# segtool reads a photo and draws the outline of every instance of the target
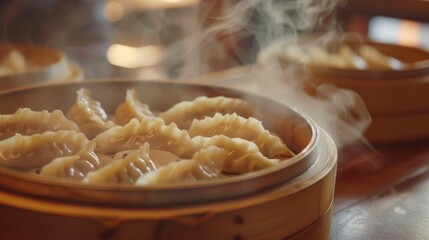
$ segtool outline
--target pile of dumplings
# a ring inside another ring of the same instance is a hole
[[[100,102],[92,98],[90,90],[83,88],[78,90],[76,100],[65,115],[61,110],[47,111],[36,111],[26,108],[19,109],[13,114],[0,114],[0,165],[43,177],[58,178],[89,184],[117,184],[146,185],[216,179],[235,176],[274,166],[295,155],[280,138],[264,128],[262,122],[252,117],[251,105],[244,100],[220,96],[216,97],[198,97],[191,101],[180,102],[163,112],[154,112],[142,101],[136,89],[127,89],[125,101],[118,105],[114,114],[108,115]]]
[[[357,69],[361,70],[372,69],[393,69],[400,68],[403,64],[402,62],[390,56],[384,54],[374,47],[366,44],[361,44],[356,52],[348,45],[344,44],[339,47],[338,51],[334,52],[330,52],[323,47],[316,44],[311,44],[305,47],[294,44],[289,44],[284,47],[283,51],[279,53],[279,58],[288,62],[290,61],[299,63],[316,65],[317,66],[338,68],[347,69]]]

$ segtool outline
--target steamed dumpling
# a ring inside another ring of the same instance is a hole
[[[394,58],[386,55],[381,52],[376,48],[372,46],[364,44],[360,46],[359,51],[360,54],[362,58],[367,64],[369,68],[375,68],[390,69],[392,68],[391,63],[391,61],[394,61]]]
[[[237,115],[236,113],[223,115],[218,113],[211,117],[207,117],[201,120],[194,120],[189,129],[189,135],[192,137],[200,135],[208,137],[218,135],[224,135],[233,138],[241,138],[255,143],[262,154],[269,158],[284,158],[291,157],[292,153],[279,137],[273,135],[263,127],[262,122],[256,119],[251,117],[247,119]]]
[[[25,136],[18,134],[2,141],[0,141],[0,164],[10,167],[26,170],[35,168],[39,168],[50,162],[57,157],[73,155],[88,144],[88,140],[84,134],[72,131],[61,130],[57,132],[45,132],[41,134],[36,134],[29,136]]]
[[[188,154],[192,152],[192,141],[187,132],[183,130],[181,130],[173,123],[166,125],[162,119],[158,118],[144,118],[141,122],[136,119],[132,119],[129,123],[124,126],[117,126],[99,134],[95,139],[97,143],[98,149],[101,153],[110,154],[114,154],[121,151],[128,150],[137,149],[145,143],[149,143],[152,149],[168,151],[180,157],[188,156]]]
[[[80,130],[87,135],[88,139],[93,139],[96,135],[116,125],[112,121],[108,120],[108,117],[104,109],[102,108],[101,103],[91,98],[90,90],[83,88],[77,91],[77,98],[75,104],[68,110],[67,117],[78,125]]]
[[[188,129],[191,123],[195,119],[200,119],[206,116],[212,116],[216,113],[220,113],[224,114],[229,113],[236,113],[239,115],[246,117],[250,116],[252,111],[247,101],[240,100],[242,99],[230,98],[221,96],[209,98],[204,96],[201,96],[192,101],[184,101],[177,104],[171,108],[164,112],[159,114],[159,117],[163,118],[167,124],[174,122],[179,128],[184,129]]]
[[[250,117],[252,113],[249,103],[240,99],[221,97],[199,97],[192,101],[185,101],[177,104],[168,110],[156,116],[150,111],[149,106],[140,101],[136,89],[128,89],[125,100],[116,108],[115,117],[118,125],[111,121],[99,102],[91,98],[89,90],[83,88],[77,91],[77,99],[68,112],[66,118],[62,112],[57,110],[51,113],[47,111],[35,112],[28,109],[21,109],[12,115],[0,115],[0,165],[46,176],[78,181],[88,184],[106,183],[148,185],[155,184],[192,181],[221,178],[236,174],[244,174],[277,165],[283,159],[293,155],[281,139],[263,128],[262,122]]]
[[[281,161],[277,159],[269,159],[263,155],[262,155],[257,146],[257,145],[252,142],[238,138],[231,138],[221,135],[210,137],[204,137],[198,136],[193,138],[193,141],[197,149],[202,149],[206,148],[210,146],[216,146],[229,151],[223,167],[222,171],[231,174],[241,174],[277,165]]]
[[[84,183],[107,183],[105,182],[114,183],[134,183],[137,179],[145,174],[145,173],[153,171],[157,169],[157,167],[150,157],[149,153],[150,149],[149,144],[145,143],[138,151],[135,151],[122,160],[116,160],[105,166],[96,171],[90,172],[83,180]]]
[[[139,95],[135,89],[128,89],[126,93],[126,100],[117,107],[115,112],[115,116],[116,122],[120,125],[124,125],[128,123],[131,119],[135,118],[141,120],[146,117],[154,117],[154,115],[151,111],[148,105],[143,103],[139,99]]]
[[[160,167],[176,161],[180,160],[180,157],[170,152],[162,150],[158,150],[150,149],[149,154],[149,156],[153,162],[156,166],[158,168]],[[114,160],[118,160],[123,161],[128,155],[135,154],[133,153],[140,150],[136,149],[134,150],[125,150],[117,153],[110,157]]]
[[[54,110],[53,112],[49,112],[45,110],[41,111],[33,111],[27,108],[20,108],[13,114],[4,114],[0,115],[0,140],[2,140],[13,136],[17,133],[24,135],[30,135],[40,133],[47,131],[69,130],[73,130],[79,132],[78,126],[73,122],[67,119],[64,115],[62,111],[58,110]]]
[[[46,176],[68,178],[77,179],[81,179],[85,177],[89,172],[98,169],[109,161],[105,160],[109,158],[99,156],[95,153],[95,149],[96,145],[95,142],[91,142],[74,155],[70,156],[66,156],[57,158],[43,167],[40,172],[40,176]]]
[[[215,179],[220,177],[223,166],[229,152],[215,146],[211,146],[201,150],[193,155],[192,159],[175,162],[169,164],[156,170],[143,175],[137,180],[136,185],[149,185],[163,183],[186,182],[204,179]]]

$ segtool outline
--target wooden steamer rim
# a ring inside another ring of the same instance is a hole
[[[353,49],[357,49],[362,45],[367,45],[373,47],[385,55],[401,61],[405,65],[401,68],[395,69],[375,68],[361,69],[332,67],[328,66],[322,66],[314,64],[308,64],[307,66],[312,75],[329,78],[348,79],[353,79],[363,84],[370,84],[373,82],[380,84],[387,84],[392,81],[394,85],[399,81],[405,79],[411,79],[423,77],[429,75],[429,52],[420,48],[404,46],[394,44],[378,42],[365,38],[358,38],[347,37],[337,42],[332,42],[328,48],[343,44],[349,45]]]
[[[252,94],[232,89],[186,83],[150,81],[120,80],[94,80],[90,81],[44,85],[36,87],[29,87],[3,92],[0,96],[0,112],[5,113],[13,113],[18,107],[29,107],[35,110],[41,110],[68,109],[75,100],[75,91],[83,87],[87,88],[92,91],[93,97],[102,103],[107,112],[111,112],[124,98],[126,89],[134,87],[141,93],[143,100],[156,110],[164,110],[181,100],[194,98],[201,95],[239,97],[246,99],[259,111],[257,118],[272,127],[272,131],[278,133],[289,146],[298,154],[287,161],[283,161],[278,167],[264,169],[253,173],[220,180],[176,185],[172,184],[163,186],[137,186],[87,185],[55,179],[43,178],[0,167],[0,187],[21,194],[87,204],[145,206],[175,206],[179,204],[192,204],[240,197],[266,190],[302,174],[310,168],[317,159],[316,147],[320,139],[320,132],[313,122],[304,115],[284,104]],[[161,92],[166,97],[161,101],[157,101]],[[274,112],[277,117],[270,117]]]
[[[303,34],[299,36],[288,36],[277,39],[259,52],[257,58],[257,63],[262,66],[266,66],[279,64],[279,67],[290,66],[299,66],[307,70],[313,75],[329,78],[352,79],[369,83],[377,80],[382,82],[400,80],[406,78],[411,79],[429,75],[429,52],[422,48],[405,46],[394,44],[375,41],[362,34],[350,33],[341,34],[337,33],[334,35]],[[359,47],[365,45],[373,47],[382,53],[403,63],[403,65],[391,69],[376,67],[372,67],[364,69],[350,68],[345,68],[321,65],[316,63],[307,63],[297,62],[287,59],[284,52],[284,48],[291,44],[304,47],[314,44],[335,52],[342,45],[348,45],[355,53],[359,52]]]

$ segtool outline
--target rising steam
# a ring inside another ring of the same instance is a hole
[[[205,1],[195,8],[193,12],[185,22],[192,24],[192,31],[181,40],[171,45],[167,59],[174,59],[169,62],[170,74],[173,78],[189,79],[218,70],[244,64],[251,66],[245,74],[240,76],[234,81],[224,81],[219,84],[255,92],[264,95],[294,106],[308,115],[331,135],[339,146],[352,143],[357,140],[362,140],[362,133],[370,123],[371,119],[361,98],[355,93],[349,90],[341,89],[329,84],[314,86],[306,83],[305,73],[297,74],[293,67],[285,68],[274,58],[261,60],[260,53],[270,48],[274,51],[282,51],[280,47],[271,48],[285,38],[291,39],[296,38],[301,34],[317,33],[319,41],[329,41],[340,31],[335,21],[335,9],[342,2],[338,0],[246,0],[244,1],[217,1],[210,3]],[[309,87],[314,89],[308,91]]]
[[[331,31],[336,30],[332,16],[339,0],[247,0],[243,1],[204,1],[193,9],[182,19],[176,19],[176,25],[182,29],[183,39],[170,45],[167,60],[168,68],[172,77],[185,78],[193,77],[213,71],[236,65],[253,63],[256,59],[257,53],[278,38],[286,36],[296,36],[301,33],[317,31]]]

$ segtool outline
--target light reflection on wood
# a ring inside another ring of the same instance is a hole
[[[427,227],[429,223],[429,209],[425,206],[429,205],[429,141],[416,143],[410,143],[403,145],[397,145],[377,147],[378,155],[370,151],[351,154],[351,149],[343,149],[340,155],[344,163],[340,165],[336,185],[333,222],[331,229],[332,239],[429,239],[429,231]],[[369,162],[378,161],[376,169]],[[348,167],[350,162],[354,162],[352,167]]]

